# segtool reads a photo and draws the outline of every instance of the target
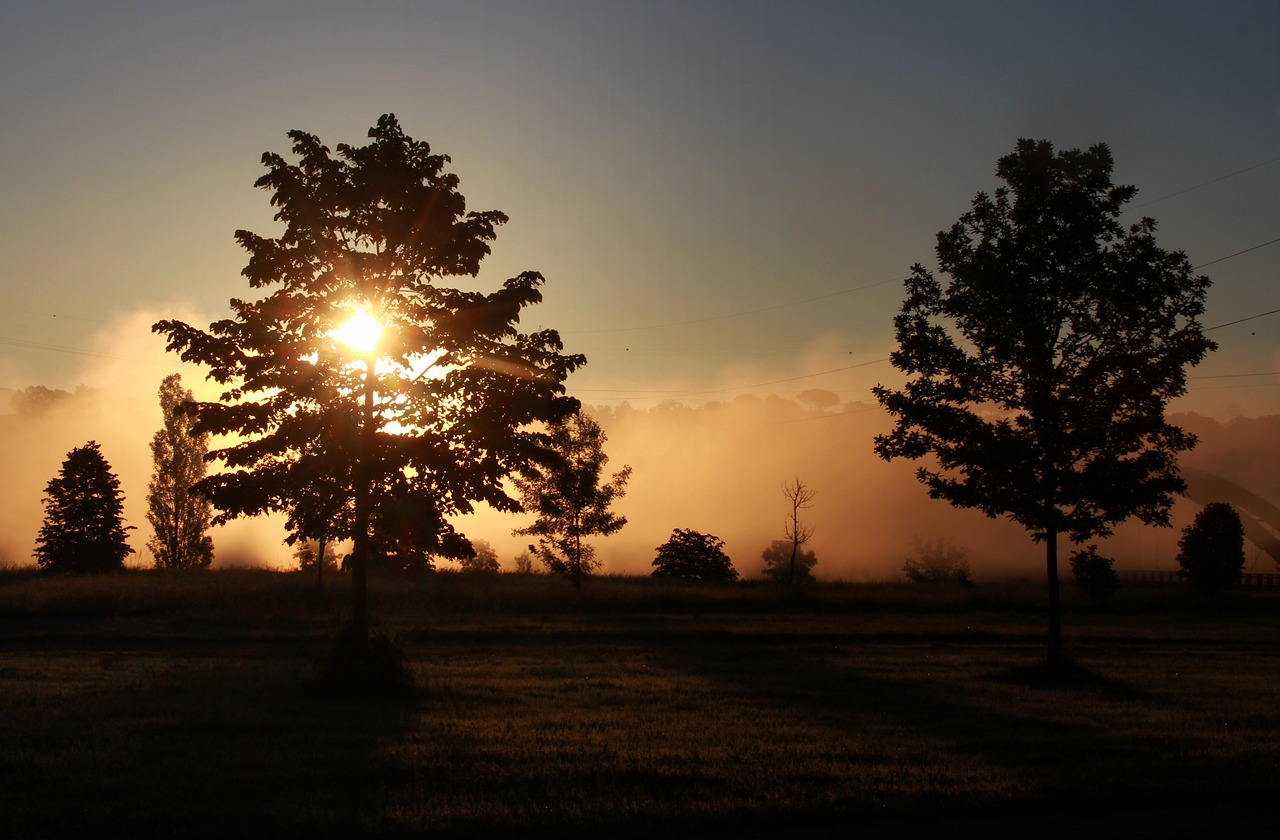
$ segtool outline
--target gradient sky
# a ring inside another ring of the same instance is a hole
[[[1185,250],[1196,266],[1252,249],[1203,269],[1215,282],[1205,323],[1211,326],[1280,308],[1280,243],[1256,247],[1280,238],[1280,3],[1268,2],[1138,3],[933,2],[75,3],[0,1],[0,271],[0,387],[134,386],[149,400],[170,361],[145,327],[158,317],[188,317],[202,326],[226,315],[228,298],[249,295],[234,229],[273,233],[267,194],[253,189],[263,151],[287,152],[290,128],[315,132],[329,145],[360,142],[381,113],[396,112],[408,134],[451,156],[470,207],[509,213],[482,279],[494,283],[529,268],[547,275],[546,302],[531,312],[531,325],[560,328],[569,348],[590,358],[570,386],[588,403],[649,405],[668,397],[696,401],[824,388],[851,402],[894,374],[886,363],[903,277],[913,262],[932,264],[934,235],[964,212],[976,191],[995,188],[994,163],[1022,137],[1052,140],[1060,149],[1107,142],[1116,156],[1116,180],[1141,189],[1130,217],[1154,216],[1164,248]],[[1184,407],[1226,415],[1280,412],[1280,314],[1214,331],[1223,349],[1197,370]]]

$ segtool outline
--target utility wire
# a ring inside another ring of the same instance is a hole
[[[1204,263],[1194,266],[1192,270],[1198,270],[1230,259],[1274,244],[1280,241],[1280,236],[1271,240]]]
[[[1132,206],[1126,209],[1136,210],[1159,202],[1194,191],[1202,188],[1269,165],[1280,161],[1280,156],[1262,162],[1184,189],[1179,190]]]
[[[1207,332],[1268,316],[1273,314],[1280,313],[1280,309],[1274,309],[1269,311],[1209,327],[1203,329],[1202,332]]]

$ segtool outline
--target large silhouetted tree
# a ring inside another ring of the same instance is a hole
[[[127,543],[127,528],[123,523],[123,498],[119,488],[119,480],[111,470],[97,442],[92,441],[68,453],[59,474],[46,485],[45,518],[36,540],[35,557],[40,568],[52,572],[96,573],[121,570],[124,559],[134,551]]]
[[[1112,156],[1105,145],[1056,153],[1050,143],[1021,140],[1013,153],[999,160],[996,173],[1006,183],[991,195],[980,193],[954,227],[938,234],[936,252],[945,285],[919,264],[913,267],[896,327],[899,348],[890,359],[909,378],[901,390],[877,385],[874,395],[896,420],[894,431],[876,438],[875,449],[882,458],[930,458],[916,473],[932,497],[1017,521],[1045,546],[1050,607],[1048,653],[1051,667],[1059,663],[1061,642],[1057,536],[1063,532],[1077,542],[1109,533],[1114,525],[1134,515],[1148,524],[1167,525],[1172,498],[1186,487],[1177,469],[1177,454],[1194,446],[1195,438],[1165,421],[1166,403],[1185,392],[1186,368],[1198,363],[1212,347],[1199,322],[1210,280],[1196,275],[1184,253],[1163,251],[1155,243],[1155,223],[1146,217],[1126,228],[1118,219],[1136,188],[1111,184]]]
[[[532,525],[516,530],[515,534],[536,536],[539,542],[530,548],[553,572],[566,576],[579,588],[585,576],[598,568],[593,546],[584,541],[587,537],[614,534],[626,524],[627,519],[612,512],[612,503],[623,495],[632,469],[627,465],[605,482],[603,470],[609,459],[603,449],[607,438],[597,422],[585,414],[578,413],[550,427],[551,444],[559,457],[556,462],[542,466],[536,474],[515,478],[514,483],[521,495],[523,506],[538,517]]]
[[[267,171],[255,184],[268,191],[283,229],[275,238],[238,230],[235,237],[250,255],[243,273],[261,298],[231,301],[233,316],[201,330],[172,319],[155,325],[184,360],[205,366],[225,389],[219,401],[197,405],[195,430],[240,438],[210,454],[224,468],[197,484],[218,509],[217,522],[272,511],[286,512],[294,535],[352,539],[352,631],[357,647],[368,640],[366,569],[373,544],[412,554],[465,551],[468,547],[445,517],[468,513],[478,501],[504,511],[520,510],[503,485],[510,474],[529,473],[547,454],[548,437],[540,425],[574,414],[579,403],[564,393],[564,381],[585,359],[565,353],[555,330],[521,331],[523,310],[541,301],[541,275],[521,273],[490,292],[478,291],[474,279],[505,215],[496,211],[468,211],[447,157],[406,136],[394,116],[385,114],[369,132],[364,146],[337,145],[335,155],[313,135],[292,130],[294,162],[269,152],[262,157]],[[323,535],[313,520],[350,503],[351,516]],[[461,289],[445,284],[459,277]]]
[[[189,409],[193,399],[192,392],[182,388],[180,374],[171,374],[162,381],[159,392],[163,423],[152,439],[153,474],[148,491],[148,519],[154,529],[154,538],[147,543],[158,568],[204,568],[210,565],[213,555],[213,541],[206,533],[213,515],[212,506],[207,499],[190,491],[206,472],[205,455],[208,449],[209,434],[193,432],[194,416]]]

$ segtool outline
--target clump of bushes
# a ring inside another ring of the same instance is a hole
[[[915,554],[906,559],[903,570],[908,580],[914,583],[929,584],[952,584],[966,586],[972,586],[970,566],[965,558],[966,550],[944,537],[926,539],[918,538],[914,540]]]
[[[1113,567],[1114,559],[1097,554],[1097,545],[1091,545],[1076,551],[1071,555],[1069,562],[1078,589],[1085,597],[1098,601],[1106,601],[1119,586],[1119,578]]]

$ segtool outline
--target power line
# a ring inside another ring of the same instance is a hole
[[[1230,259],[1268,246],[1280,242],[1280,236],[1268,241],[1204,263],[1194,266],[1192,270],[1198,270]]]
[[[1246,317],[1202,329],[1204,333],[1215,330],[1264,317],[1273,314],[1280,313],[1280,309],[1274,309],[1269,311]]]
[[[29,341],[0,336],[0,344],[26,348],[44,350],[68,354],[107,359],[119,361],[137,362],[141,360],[91,351],[69,346]]]
[[[1280,156],[1219,177],[1132,206],[1128,209],[1135,210],[1217,183],[1280,161]]]

